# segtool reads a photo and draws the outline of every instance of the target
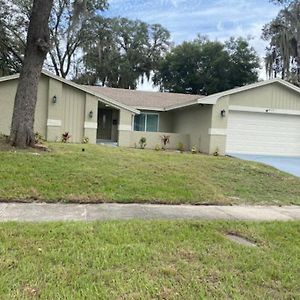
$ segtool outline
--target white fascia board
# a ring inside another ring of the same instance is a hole
[[[165,108],[148,107],[136,106],[134,107],[140,111],[156,111],[161,112],[165,111]]]
[[[17,79],[19,78],[19,74],[13,74],[15,75],[3,76],[5,77],[0,77],[0,82],[3,82],[11,80]]]

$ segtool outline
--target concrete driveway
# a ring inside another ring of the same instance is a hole
[[[230,154],[231,156],[236,157],[240,159],[259,162],[272,166],[278,169],[296,176],[300,177],[300,157],[290,157],[261,155],[239,154]]]

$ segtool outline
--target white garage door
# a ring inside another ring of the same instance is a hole
[[[300,156],[300,116],[294,115],[275,114],[251,112],[229,111],[228,128],[227,134],[226,151],[228,153],[254,154],[273,155]]]

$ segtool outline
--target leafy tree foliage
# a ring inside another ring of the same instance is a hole
[[[150,25],[140,21],[134,21],[124,18],[105,19],[97,16],[94,21],[95,25],[87,29],[86,35],[89,39],[84,48],[84,64],[86,67],[84,73],[77,80],[78,82],[92,84],[98,83],[104,86],[127,88],[135,89],[139,78],[150,77],[150,72],[156,67],[158,62],[162,56],[169,48],[170,43],[169,41],[170,35],[168,31],[159,24]]]
[[[82,83],[100,82],[104,85],[129,88],[135,88],[139,78],[149,77],[151,72],[158,60],[169,47],[169,32],[160,25],[150,25],[140,21],[132,21],[125,18],[103,18],[99,13],[108,7],[108,0],[56,0],[53,5],[49,22],[50,35],[52,44],[44,67],[63,77],[75,78]],[[26,37],[32,4],[32,0],[0,0],[0,71],[2,75],[19,72],[23,63]]]
[[[53,68],[56,74],[65,78],[71,70],[72,65],[76,67],[80,60],[80,55],[77,55],[79,50],[83,47],[86,41],[85,31],[86,27],[92,26],[91,21],[96,16],[99,11],[102,11],[107,8],[107,0],[88,0],[84,1],[72,0],[56,0],[54,3],[50,18],[50,33],[53,44],[49,53],[52,64],[49,68]]]
[[[192,42],[186,42],[176,47],[161,60],[155,73],[153,80],[155,85],[159,85],[161,90],[172,92],[207,95],[250,83],[256,82],[258,78],[257,68],[259,67],[259,59],[254,49],[250,47],[247,41],[241,38],[236,39],[232,38],[228,41],[224,43],[216,41],[211,41],[206,38],[199,38]]]
[[[266,64],[266,69],[269,77],[275,77],[279,76],[283,79],[288,80],[296,85],[300,86],[300,0],[296,0],[292,1],[275,1],[284,4],[288,5],[280,11],[277,17],[268,24],[263,27],[263,39],[269,41],[269,46],[268,46],[265,60]]]
[[[28,25],[28,21],[26,24],[24,17],[25,13],[20,6],[5,0],[0,0],[0,75],[8,75],[20,71],[22,64],[24,56],[26,36],[26,32]],[[27,20],[29,19],[29,11],[28,13]]]
[[[55,0],[51,12],[49,23],[50,35],[52,43],[49,55],[49,61],[45,63],[47,68],[54,71],[58,76],[67,77],[74,68],[80,61],[82,55],[78,54],[86,41],[86,37],[83,33],[86,27],[91,26],[91,21],[99,12],[107,8],[107,0]],[[0,49],[3,57],[0,64],[6,67],[6,72],[19,72],[23,61],[30,14],[33,0],[0,0]]]

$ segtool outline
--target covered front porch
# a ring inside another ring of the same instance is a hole
[[[97,123],[97,135],[96,142],[99,144],[106,144],[117,145],[118,141],[118,129],[120,113],[120,110],[117,109],[109,106],[109,105],[99,102],[98,104]]]

